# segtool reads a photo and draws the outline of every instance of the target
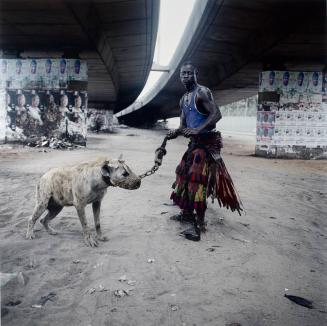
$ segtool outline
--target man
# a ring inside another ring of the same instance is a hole
[[[37,67],[37,63],[35,59],[32,59],[30,65],[30,73],[34,75],[36,74]]]
[[[220,150],[222,146],[220,133],[215,131],[215,125],[221,118],[221,114],[219,109],[215,103],[211,92],[207,87],[197,84],[197,76],[198,72],[191,62],[187,62],[182,65],[180,72],[180,78],[187,91],[180,100],[181,115],[180,116],[180,125],[178,129],[169,131],[167,136],[171,139],[177,137],[179,133],[190,138],[188,149],[183,156],[181,161],[176,170],[176,180],[171,198],[181,209],[180,213],[171,217],[172,220],[193,222],[194,226],[181,233],[188,239],[195,241],[200,241],[200,232],[205,232],[205,222],[206,200],[210,195],[218,199],[219,204],[231,209],[232,211],[236,210],[240,213],[242,209],[241,204],[229,174],[220,155]]]
[[[40,102],[40,99],[38,95],[37,94],[33,94],[31,100],[31,106],[29,107],[28,114],[32,119],[34,119],[37,124],[42,125],[43,125],[43,122],[41,118],[39,106]]]

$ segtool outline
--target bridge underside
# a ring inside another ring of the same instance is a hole
[[[321,71],[326,63],[326,56],[325,1],[318,0],[308,1],[274,0],[250,1],[230,0],[222,1],[209,1],[204,15],[207,19],[203,19],[193,40],[188,50],[185,54],[183,60],[192,60],[199,69],[198,83],[211,87],[218,105],[224,105],[256,94],[258,90],[258,76],[260,71],[270,69],[311,71],[316,70]],[[137,125],[148,123],[161,119],[179,116],[179,100],[184,91],[178,77],[179,71],[175,71],[169,81],[153,100],[140,109],[122,117],[121,120],[128,124]]]
[[[87,60],[89,80],[88,84],[89,106],[119,109],[133,102],[143,88],[152,64],[159,14],[159,0],[84,0],[80,1],[68,0],[1,0],[0,5],[0,47],[4,58],[32,58],[53,57],[78,58]]]

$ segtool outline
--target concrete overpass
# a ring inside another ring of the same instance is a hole
[[[89,97],[89,106],[116,109],[123,108],[133,102],[144,86],[152,64],[158,23],[159,5],[159,0],[28,0],[0,0],[0,48],[3,52],[3,58],[16,58],[59,57],[84,59],[88,61],[89,77],[88,89]]]
[[[313,70],[322,70],[326,63],[326,5],[324,0],[255,0],[251,1],[233,0],[202,0],[198,5],[185,32],[186,39],[182,42],[181,47],[185,46],[184,42],[190,42],[183,54],[175,57],[172,64],[173,68],[162,80],[163,82],[154,90],[150,100],[135,104],[118,114],[120,120],[128,124],[135,125],[152,122],[158,119],[174,117],[179,115],[178,102],[184,91],[179,81],[179,66],[182,61],[191,59],[199,68],[199,83],[208,86],[213,90],[217,103],[222,105],[257,94],[258,76],[259,72],[266,69]],[[199,21],[195,31],[193,26],[197,20]],[[202,14],[200,6],[206,3]],[[201,18],[198,17],[201,12]]]

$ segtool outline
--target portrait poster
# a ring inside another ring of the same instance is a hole
[[[68,64],[68,80],[71,81],[87,81],[88,77],[87,69],[87,65],[86,61],[78,59],[69,59]]]

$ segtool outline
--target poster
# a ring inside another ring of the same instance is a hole
[[[327,147],[327,95],[326,93],[327,77],[326,73],[318,72],[312,72],[268,71],[263,71],[259,77],[259,92],[276,92],[280,95],[278,103],[267,102],[263,102],[258,105],[257,120],[257,145],[268,144],[268,149],[272,146],[277,146],[284,147],[296,145],[310,148],[323,147]]]
[[[49,91],[41,90],[6,90],[5,97],[6,116],[4,120],[6,123],[5,127],[7,140],[11,141],[26,140],[30,138],[42,136],[64,138],[76,143],[82,144],[86,142],[86,99],[87,97],[85,92],[76,92],[71,91],[60,94],[60,90],[53,90]]]

